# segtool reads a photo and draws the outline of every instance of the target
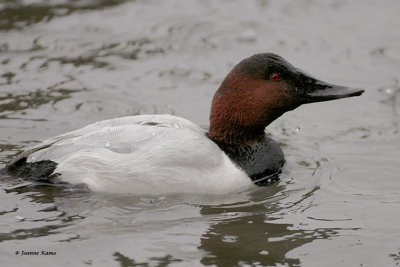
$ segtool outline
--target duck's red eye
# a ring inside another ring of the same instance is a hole
[[[280,80],[280,75],[276,73],[272,73],[274,74],[271,74],[270,79],[275,82]]]

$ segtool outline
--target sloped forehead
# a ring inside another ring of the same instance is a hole
[[[256,54],[243,60],[235,66],[235,69],[245,73],[249,75],[261,75],[265,74],[269,70],[282,70],[295,71],[295,68],[288,62],[280,56],[273,53],[263,53],[259,54]]]

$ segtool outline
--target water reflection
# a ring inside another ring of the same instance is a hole
[[[65,16],[69,15],[75,12],[90,10],[102,9],[118,5],[127,1],[125,0],[109,0],[105,1],[99,0],[60,1],[54,0],[46,1],[42,1],[38,3],[31,4],[25,2],[29,2],[31,1],[17,0],[8,0],[3,2],[0,9],[0,30],[8,30],[15,29],[20,30],[30,25],[41,22],[48,22],[56,17]]]
[[[203,265],[230,266],[238,266],[247,264],[251,266],[258,265],[275,265],[279,264],[293,266],[300,266],[300,260],[295,258],[288,258],[286,255],[289,251],[318,239],[328,239],[338,235],[338,229],[320,228],[309,230],[304,230],[291,224],[280,223],[274,222],[276,214],[284,213],[285,211],[279,204],[279,199],[275,196],[284,190],[285,186],[272,186],[268,193],[272,193],[270,201],[265,200],[258,202],[248,202],[244,205],[234,205],[214,207],[210,206],[203,206],[201,210],[202,215],[207,216],[218,214],[228,218],[218,218],[213,221],[206,233],[202,235],[199,249],[204,250],[206,254],[201,261]]]
[[[49,104],[49,103],[53,105],[60,101],[71,97],[71,94],[82,90],[67,89],[55,88],[53,87],[46,90],[38,90],[33,92],[29,92],[25,94],[17,94],[15,95],[10,93],[5,96],[0,96],[0,119],[7,119],[13,116],[19,111],[32,108],[34,109],[38,108],[42,105]],[[44,118],[41,120],[45,120]]]
[[[141,262],[139,263],[135,261],[135,260],[128,257],[119,252],[115,252],[113,255],[115,259],[115,261],[119,262],[120,266],[123,267],[144,266],[142,267],[155,266],[167,266],[172,263],[181,262],[182,262],[182,260],[176,259],[171,256],[172,255],[167,255],[163,257],[153,257],[149,258],[147,262]]]
[[[11,203],[16,200],[18,207],[4,207],[0,215],[4,223],[15,226],[8,228],[3,227],[0,242],[10,242],[21,239],[34,241],[29,246],[35,249],[34,240],[41,237],[51,238],[57,241],[52,246],[55,251],[68,250],[70,244],[74,247],[80,244],[80,255],[90,255],[92,246],[101,251],[100,257],[80,257],[93,264],[106,260],[109,254],[120,266],[161,266],[198,259],[204,265],[228,266],[251,265],[274,265],[301,266],[300,258],[287,256],[288,252],[319,239],[330,239],[340,236],[346,229],[342,227],[313,227],[309,225],[303,228],[301,224],[308,221],[302,214],[310,204],[318,189],[309,186],[306,190],[297,187],[297,193],[291,183],[278,183],[271,186],[236,195],[207,197],[203,196],[185,196],[181,195],[150,198],[135,196],[122,196],[95,194],[88,192],[72,191],[68,188],[59,187],[19,185],[17,181],[11,180],[0,196],[5,203]],[[17,215],[25,218],[16,224],[12,224]],[[112,255],[105,243],[113,241]],[[315,170],[301,166],[310,173]],[[285,218],[292,218],[293,223],[288,222]],[[97,244],[99,235],[103,241]]]
[[[2,231],[0,234],[0,243],[10,240],[17,240],[42,237],[57,234],[59,233],[60,229],[72,224],[75,220],[82,219],[82,217],[65,213],[59,210],[55,204],[55,198],[59,196],[63,191],[61,187],[34,185],[24,182],[13,177],[1,177],[1,190],[0,199],[4,202],[13,204],[14,208],[3,206],[3,210],[0,214],[3,223]],[[9,226],[4,228],[4,224]]]
[[[23,147],[17,145],[7,144],[1,144],[0,142],[0,151],[2,156],[0,159],[0,165],[2,169],[4,166],[7,162],[11,160],[14,156],[23,150]],[[1,164],[5,164],[3,165],[1,165]]]
[[[238,219],[223,222],[211,226],[207,233],[202,236],[200,249],[204,250],[209,253],[201,261],[204,265],[231,266],[237,266],[245,264],[254,265],[268,265],[285,264],[291,266],[300,266],[300,260],[295,258],[288,258],[286,255],[289,251],[318,239],[327,239],[338,235],[338,229],[326,229],[326,228],[310,230],[294,229],[292,224],[276,224],[267,222],[265,216],[261,215],[253,215]],[[224,240],[224,236],[234,236],[236,240],[230,241]]]

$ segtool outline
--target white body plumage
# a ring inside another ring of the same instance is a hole
[[[139,115],[107,120],[95,123],[74,131],[46,140],[32,148],[45,147],[32,153],[27,157],[27,162],[35,162],[45,160],[51,160],[58,164],[54,172],[61,174],[59,180],[73,184],[85,183],[92,191],[145,194],[196,193],[224,194],[254,185],[246,173],[238,168],[220,148],[206,136],[206,131],[186,119],[169,115]]]

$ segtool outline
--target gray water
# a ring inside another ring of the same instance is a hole
[[[284,115],[266,129],[281,144],[287,159],[280,181],[272,185],[223,196],[192,195],[146,196],[98,194],[45,186],[23,187],[24,182],[6,179],[0,183],[0,266],[7,266],[255,266],[400,266],[400,125],[400,2],[396,0],[378,1],[367,0],[291,1],[200,1],[178,0],[165,1],[35,0],[0,1],[0,167],[23,149],[49,137],[69,131],[99,120],[127,115],[155,113],[167,113],[182,116],[207,128],[211,96],[231,67],[245,57],[261,52],[274,52],[322,80],[367,89],[362,97],[303,106]],[[56,255],[21,255],[25,252],[48,252]]]

